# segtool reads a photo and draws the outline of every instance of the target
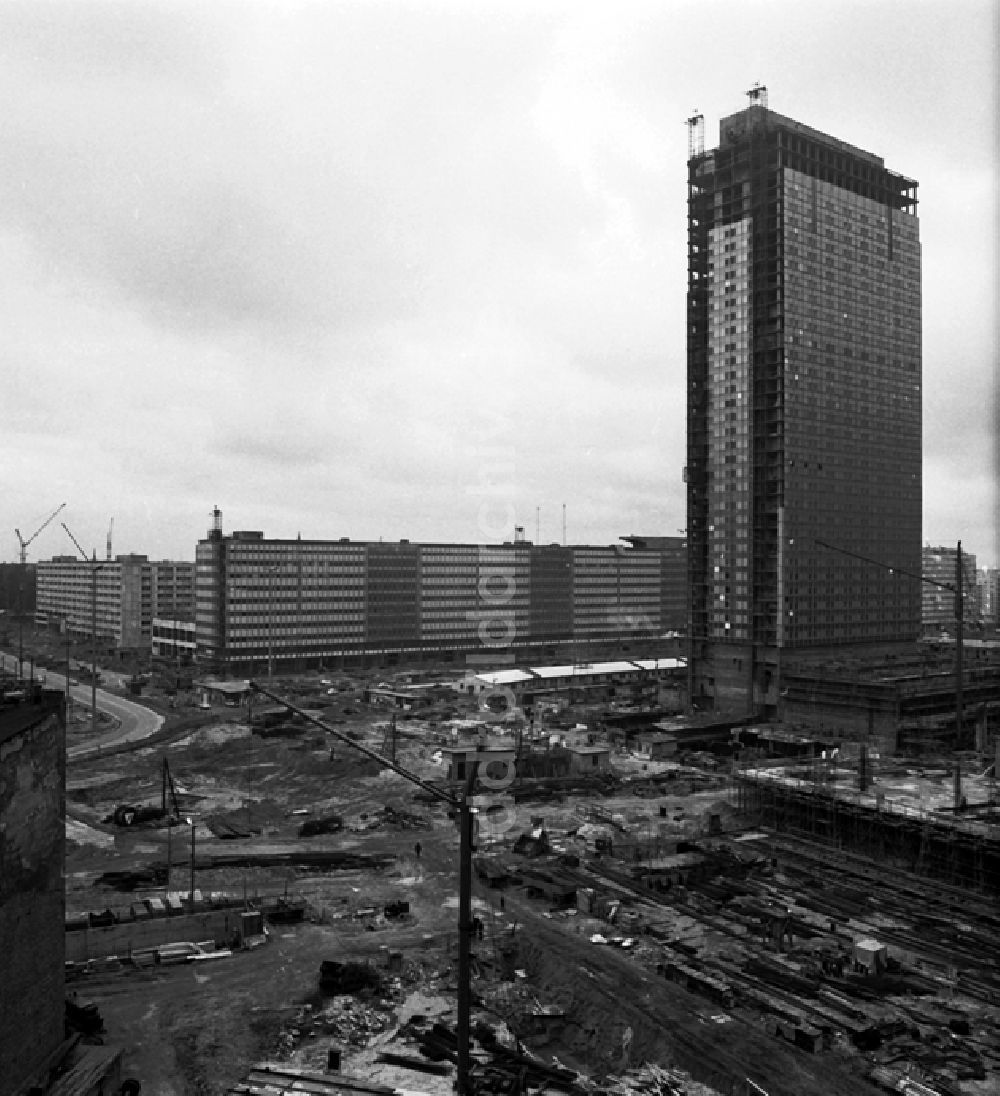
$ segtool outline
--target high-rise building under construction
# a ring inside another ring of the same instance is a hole
[[[761,716],[780,715],[782,667],[798,657],[826,650],[912,641],[921,631],[921,304],[916,182],[887,169],[881,158],[767,109],[766,89],[754,88],[747,108],[721,120],[719,147],[705,151],[701,116],[691,118],[688,181],[687,485],[692,693],[696,704]]]

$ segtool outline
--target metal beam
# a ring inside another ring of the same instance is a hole
[[[268,698],[329,733],[342,742],[381,764],[458,810],[460,831],[459,872],[459,912],[458,916],[459,960],[457,1003],[457,1066],[456,1089],[459,1096],[471,1096],[470,1074],[471,950],[471,942],[474,929],[471,907],[473,834],[474,812],[470,801],[477,777],[478,760],[471,762],[462,798],[458,798],[425,781],[407,769],[347,735],[251,679],[249,683],[251,690]]]

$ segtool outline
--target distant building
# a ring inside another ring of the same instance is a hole
[[[880,157],[768,109],[765,88],[753,89],[748,107],[721,120],[718,147],[703,150],[702,120],[692,119],[692,154],[688,161],[687,411],[687,544],[689,553],[692,697],[698,705],[730,713],[769,717],[780,714],[782,674],[802,651],[915,642],[920,632],[921,445],[921,262],[915,181],[887,169]]]
[[[186,663],[194,660],[196,651],[196,626],[193,617],[189,620],[163,619],[157,617],[152,620],[151,641],[151,649],[154,656],[173,659]]]
[[[979,605],[983,624],[995,629],[1000,619],[1000,570],[993,568],[983,568],[978,571],[977,578],[977,583],[979,594]]]
[[[36,568],[34,563],[0,563],[0,612],[5,614],[8,620],[14,620],[21,614],[33,614],[35,607],[35,594]]]
[[[618,644],[656,639],[664,633],[664,574],[680,585],[673,547],[535,545],[522,540],[492,545],[363,542],[267,539],[261,531],[222,532],[221,513],[216,510],[210,534],[198,544],[196,555],[196,634],[199,659],[221,674],[245,674],[262,669],[298,669],[346,659],[387,661],[401,658],[475,656],[480,663],[494,663],[559,643]]]
[[[153,618],[194,619],[194,563],[177,561],[150,561],[145,555],[129,554],[107,561],[88,562],[73,556],[59,556],[37,563],[36,621],[82,636],[91,636],[96,609],[96,634],[101,644],[118,649],[148,649],[152,646]]]
[[[962,731],[957,731],[954,640],[913,645],[909,654],[897,653],[878,660],[869,652],[844,653],[840,659],[825,658],[812,664],[800,662],[784,676],[785,721],[822,741],[866,741],[888,756],[900,748],[934,749],[972,745],[975,723],[984,719],[993,726],[1000,715],[1000,658],[995,647],[967,641],[964,645]]]
[[[927,546],[922,549],[922,575],[925,580],[922,584],[922,626],[925,634],[938,634],[943,631],[954,633],[957,616],[956,595],[958,575],[957,563],[958,547],[933,547]],[[962,551],[962,567],[964,618],[966,624],[978,623],[980,618],[978,599],[976,556]]]
[[[661,605],[660,618],[665,631],[687,632],[688,597],[687,576],[688,557],[686,538],[675,536],[630,536],[621,537],[634,548],[660,551],[661,555]]]

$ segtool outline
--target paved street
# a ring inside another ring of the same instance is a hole
[[[107,692],[98,687],[96,695],[98,709],[108,714],[118,721],[119,725],[115,730],[101,734],[88,741],[69,748],[66,755],[71,760],[89,756],[107,747],[144,738],[156,732],[163,723],[163,717],[142,705]],[[70,685],[69,693],[74,702],[89,710],[92,698],[91,685]],[[50,670],[36,670],[36,680],[43,679],[47,688],[65,690],[66,677]],[[4,668],[9,673],[17,673],[17,656],[6,653],[0,653]],[[24,673],[28,672],[27,660],[24,665]]]

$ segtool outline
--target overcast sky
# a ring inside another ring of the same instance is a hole
[[[771,108],[882,156],[888,167],[919,180],[924,289],[924,539],[977,552],[981,564],[996,563],[992,393],[996,351],[996,28],[991,0],[871,0],[609,3],[492,2],[57,3],[0,3],[0,288],[5,302],[0,380],[0,560],[17,559],[16,526],[27,538],[62,501],[67,507],[29,547],[30,561],[74,550],[59,522],[102,556],[112,516],[115,551],[191,560],[218,504],[226,529],[260,529],[274,537],[486,541],[524,525],[528,539],[562,541],[563,504],[570,543],[612,543],[625,533],[675,535],[684,525],[687,116],[703,112],[708,146],[717,143],[719,117],[743,108],[753,83],[767,84]]]

